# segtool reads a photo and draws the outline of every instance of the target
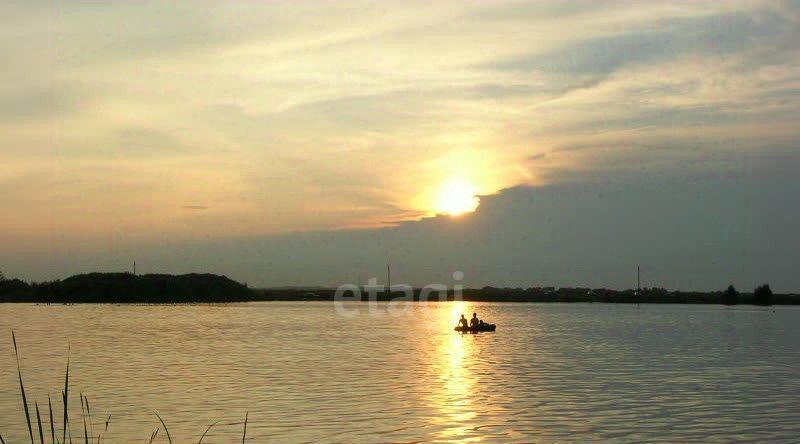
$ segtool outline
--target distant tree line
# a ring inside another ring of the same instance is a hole
[[[525,288],[491,287],[487,286],[479,289],[464,289],[461,294],[464,301],[507,302],[554,302],[569,303],[573,302],[592,303],[668,303],[691,304],[727,304],[725,297],[726,291],[707,292],[685,291],[671,291],[661,288],[646,288],[639,291],[631,289],[627,290],[595,289],[579,287],[537,287]],[[259,300],[287,300],[332,301],[336,293],[335,289],[315,289],[311,291],[300,289],[278,288],[256,290]],[[767,284],[752,293],[736,293],[736,298],[729,304],[786,305],[800,305],[800,295],[792,294],[773,295]],[[403,295],[399,291],[387,292],[383,291],[376,294],[376,301],[388,301]],[[456,297],[451,288],[444,297],[434,293],[426,299],[432,301],[443,299],[452,300]],[[422,289],[414,289],[413,299],[417,301],[422,299]],[[367,300],[366,289],[362,294],[361,300]]]
[[[76,275],[63,280],[40,283],[27,283],[18,279],[7,279],[0,271],[0,302],[71,303],[171,303],[260,301],[273,300],[306,300],[333,301],[336,289],[315,288],[311,291],[296,288],[254,289],[226,277],[212,274],[188,274],[180,275],[154,274],[136,275],[129,273],[93,273]],[[467,301],[510,302],[569,302],[713,304],[800,305],[800,294],[773,294],[768,284],[757,287],[752,293],[740,293],[731,285],[725,291],[709,292],[668,291],[662,288],[647,288],[639,290],[621,290],[560,287],[503,288],[489,287],[462,290],[462,298]],[[383,291],[376,294],[376,300],[390,300],[404,295],[398,291],[390,292]],[[451,288],[446,294],[433,293],[426,300],[452,300],[456,297]],[[422,300],[422,290],[413,289],[413,300]],[[361,300],[367,300],[367,292],[364,288]]]
[[[157,274],[135,275],[128,273],[90,273],[78,275],[62,280],[40,283],[27,283],[17,279],[0,281],[0,302],[73,303],[176,303],[199,302],[233,302],[254,300],[255,295],[247,286],[225,277],[211,274],[193,274],[177,275]]]
[[[741,303],[748,303],[756,305],[766,306],[773,305],[773,293],[768,284],[763,284],[755,289],[752,295],[742,297],[732,284],[722,293],[721,303],[728,305],[735,305]]]

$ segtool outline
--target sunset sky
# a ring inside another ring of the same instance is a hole
[[[85,271],[127,269],[134,258],[143,272],[215,271],[254,285],[333,285],[380,272],[388,261],[396,264],[399,280],[418,285],[441,280],[462,269],[467,285],[557,285],[632,287],[637,263],[646,271],[646,285],[713,290],[734,283],[746,290],[768,280],[778,291],[800,291],[800,172],[800,1],[437,1],[218,1],[168,2],[156,1],[3,1],[0,15],[0,271],[25,279],[51,279]]]

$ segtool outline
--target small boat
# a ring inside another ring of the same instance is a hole
[[[463,333],[469,333],[490,332],[496,330],[496,324],[484,324],[478,326],[472,327],[468,327],[456,326],[454,329],[455,331]]]

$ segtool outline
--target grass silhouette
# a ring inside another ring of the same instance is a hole
[[[51,399],[48,393],[48,407],[50,431],[49,438],[51,444],[73,444],[72,431],[70,426],[69,405],[69,377],[70,373],[69,352],[68,348],[67,360],[64,381],[64,386],[62,391],[63,421],[60,441],[57,436]],[[84,444],[95,442],[99,444],[103,442],[104,434],[108,432],[111,421],[111,415],[107,417],[103,431],[95,436],[93,429],[94,425],[91,419],[91,411],[88,397],[79,392],[81,404],[81,415],[83,430],[82,440]],[[25,419],[31,444],[36,444],[36,436],[34,432],[34,424],[23,379],[15,332],[11,331],[18,373],[18,377]],[[34,409],[36,416],[36,428],[39,444],[47,444],[45,432],[38,403],[34,399]],[[173,439],[164,420],[157,412],[153,412],[163,428],[168,442],[174,444]],[[242,443],[246,443],[247,427],[249,412],[246,412],[243,424]],[[209,432],[219,421],[209,425],[198,440],[198,444],[202,444],[203,440]],[[158,435],[161,428],[157,427],[151,434],[148,442],[152,444]],[[7,443],[0,432],[0,444]]]

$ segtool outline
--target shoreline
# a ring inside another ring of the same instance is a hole
[[[222,303],[269,301],[418,301],[450,301],[458,299],[468,302],[574,303],[680,304],[709,304],[766,306],[773,305],[800,305],[800,294],[772,294],[767,287],[768,297],[759,299],[754,292],[739,292],[731,287],[725,291],[672,291],[661,288],[615,290],[602,288],[572,287],[560,287],[499,288],[493,287],[456,289],[450,288],[434,291],[418,288],[400,290],[396,285],[391,292],[378,288],[350,286],[346,292],[331,288],[268,288],[254,289],[226,277],[212,274],[189,274],[179,275],[157,274],[136,275],[129,273],[88,273],[46,283],[27,283],[17,279],[0,281],[0,303],[72,304],[76,303],[147,304]]]

